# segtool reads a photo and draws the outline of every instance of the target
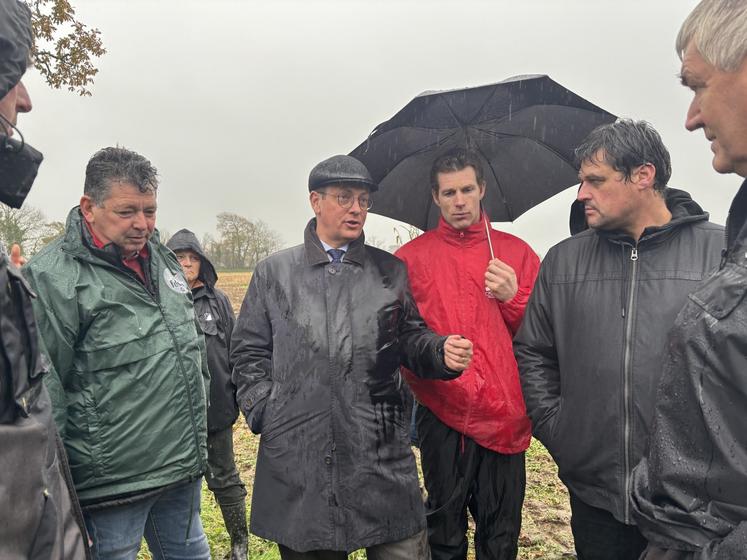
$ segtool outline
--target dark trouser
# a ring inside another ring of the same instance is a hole
[[[219,505],[233,505],[243,502],[247,494],[245,487],[239,476],[234,457],[232,427],[208,434],[207,438],[208,460],[208,469],[205,476],[208,487],[214,494]]]
[[[428,496],[427,504],[429,541],[433,560],[450,560],[467,559],[467,507],[476,522],[475,547],[477,560],[493,560],[514,559],[517,555],[525,486],[525,454],[505,455],[484,448],[444,424],[425,406],[418,405],[417,425],[420,442],[422,468]]]
[[[646,547],[647,542],[635,525],[627,525],[616,520],[611,513],[603,509],[593,507],[583,502],[571,494],[570,501],[572,514],[571,525],[578,560],[637,560]]]
[[[690,552],[662,549],[649,544],[641,556],[639,560],[696,560],[699,553],[695,552]]]
[[[430,560],[430,555],[428,550],[427,533],[425,530],[415,535],[399,541],[372,546],[366,548],[366,556],[368,560]],[[278,545],[282,560],[345,560],[348,556],[346,552],[334,551],[320,551],[296,552],[282,545]]]

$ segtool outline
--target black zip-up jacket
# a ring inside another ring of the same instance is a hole
[[[649,541],[663,548],[692,552],[700,560],[731,560],[747,557],[747,368],[747,196],[747,180],[732,203],[727,224],[727,250],[718,271],[690,294],[670,335],[665,364],[657,396],[657,403],[649,452],[634,471],[633,502],[637,524]]]
[[[50,398],[43,381],[47,366],[40,352],[37,326],[33,314],[31,299],[35,296],[19,271],[9,261],[4,249],[0,249],[0,498],[0,559],[23,558],[29,560],[82,560],[90,558],[83,516],[74,488],[65,452],[54,423]],[[20,82],[25,71],[32,45],[31,14],[27,5],[15,0],[0,0],[0,101]],[[0,141],[4,141],[5,135],[0,132]]]
[[[723,228],[708,222],[708,216],[685,192],[670,188],[666,190],[667,205],[673,217],[665,226],[647,228],[638,243],[626,235],[589,229],[557,244],[546,255],[514,344],[525,400],[535,436],[548,448],[558,466],[560,478],[574,495],[589,505],[610,511],[620,522],[630,523],[630,473],[645,451],[654,404],[655,391],[660,375],[666,336],[689,292],[718,265],[724,241]]]

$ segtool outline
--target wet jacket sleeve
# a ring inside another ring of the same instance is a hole
[[[531,295],[540,266],[539,258],[529,246],[525,244],[525,250],[521,262],[521,266],[515,270],[517,281],[517,292],[511,300],[499,303],[499,307],[504,320],[510,331],[512,336],[516,334],[521,324],[525,311],[526,306]]]
[[[227,350],[229,354],[229,365],[233,370],[233,365],[230,360],[231,350],[232,347],[231,342],[232,334],[235,328],[236,323],[233,308],[227,295],[223,292],[219,292],[218,299],[223,312],[222,315],[224,322]]]
[[[200,322],[195,319],[196,330],[198,335],[198,342],[201,358],[201,369],[206,405],[210,407],[210,374],[207,355],[207,349],[204,332],[203,332],[199,323]]]
[[[738,558],[742,558],[747,547],[747,521],[743,521],[724,538],[709,542],[701,551],[698,560],[732,560]]]
[[[543,265],[540,269],[539,275],[526,309],[522,324],[514,339],[514,350],[519,369],[521,383],[528,414],[532,422],[533,434],[547,446],[552,433],[553,420],[559,408],[560,400],[560,374],[554,334],[549,308],[549,289]]]
[[[232,379],[237,388],[237,400],[240,410],[244,415],[250,429],[256,434],[262,433],[262,419],[267,399],[272,387],[272,365],[273,343],[272,328],[266,303],[265,284],[259,267],[253,275],[232,333],[230,360],[233,365]]]
[[[447,337],[437,335],[429,329],[420,315],[410,290],[404,265],[402,269],[404,275],[402,300],[403,308],[399,323],[399,334],[401,350],[401,361],[404,366],[419,377],[425,378],[449,380],[458,377],[462,373],[447,368],[444,361],[444,344]]]
[[[62,293],[56,283],[44,281],[48,277],[46,273],[36,274],[32,268],[25,267],[23,273],[36,294],[32,301],[39,336],[40,352],[47,357],[49,371],[45,377],[45,382],[52,402],[54,419],[61,437],[65,437],[67,417],[67,400],[65,389],[73,365],[74,355],[74,344],[77,339],[81,321],[74,295]]]

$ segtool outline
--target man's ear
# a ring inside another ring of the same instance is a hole
[[[635,181],[641,188],[653,188],[655,183],[656,169],[654,165],[650,163],[645,163],[637,168],[635,172]]]
[[[436,205],[436,206],[440,208],[440,202],[438,196],[438,192],[435,190],[431,189],[431,192],[433,200]]]
[[[80,200],[80,206],[81,212],[87,222],[92,223],[93,221],[93,208],[95,204],[91,198],[87,195],[83,195]]]
[[[309,196],[310,203],[311,207],[317,217],[321,213],[321,196],[318,192],[312,191]]]

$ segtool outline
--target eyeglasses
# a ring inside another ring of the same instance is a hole
[[[349,209],[353,204],[355,197],[352,193],[347,192],[343,192],[336,195],[337,201],[342,208]],[[361,195],[357,198],[360,209],[363,210],[370,210],[373,204],[372,199],[367,195]],[[335,196],[334,194],[323,191],[314,191],[321,195],[328,195]]]

